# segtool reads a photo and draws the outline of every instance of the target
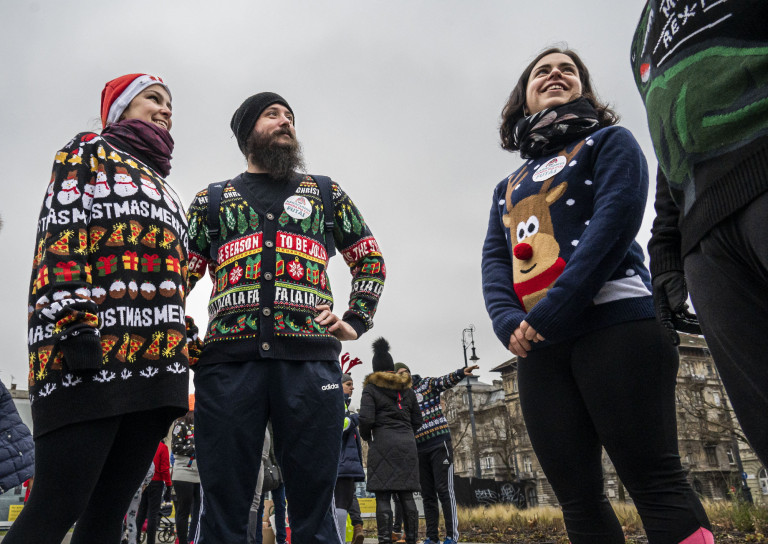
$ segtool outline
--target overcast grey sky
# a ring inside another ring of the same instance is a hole
[[[175,149],[170,180],[186,203],[209,182],[230,178],[244,169],[244,162],[229,129],[229,118],[244,98],[258,91],[278,91],[292,105],[309,172],[333,176],[360,207],[383,251],[389,273],[373,331],[343,348],[367,363],[352,372],[358,383],[370,369],[371,343],[379,334],[390,340],[393,357],[424,375],[440,375],[463,365],[460,333],[471,323],[476,326],[475,339],[482,382],[499,377],[488,370],[511,357],[494,335],[482,301],[480,257],[494,185],[521,164],[518,157],[499,148],[497,129],[502,106],[525,65],[546,45],[565,43],[578,51],[591,71],[599,95],[614,105],[645,151],[652,173],[656,169],[642,105],[629,66],[630,43],[644,0],[461,1],[457,0],[257,1],[9,1],[0,2],[0,68],[0,158],[2,165],[0,213],[5,223],[0,240],[5,265],[0,268],[0,294],[2,298],[0,380],[27,388],[26,305],[37,217],[49,179],[54,153],[79,131],[99,129],[99,99],[105,81],[128,72],[148,72],[162,76],[173,92]],[[339,256],[329,270],[338,309],[345,309],[350,276]],[[204,324],[210,284],[199,284],[188,300],[186,312]],[[639,241],[646,246],[653,214],[650,202]]]

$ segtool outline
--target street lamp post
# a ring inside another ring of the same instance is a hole
[[[476,448],[477,440],[476,428],[473,405],[473,400],[471,382],[471,376],[466,376],[466,386],[468,398],[468,405],[471,429],[472,433],[472,446],[474,461],[476,478],[481,478],[481,471],[479,453]],[[469,359],[473,365],[480,359],[476,355],[473,336],[474,329],[474,325],[470,324],[471,325],[462,331],[462,344],[464,359],[464,367],[468,367],[467,350],[467,346],[471,347],[471,355]],[[467,341],[467,332],[469,336],[469,344]]]

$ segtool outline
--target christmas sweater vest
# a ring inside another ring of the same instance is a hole
[[[179,198],[167,182],[138,159],[111,145],[95,133],[80,133],[56,154],[53,171],[39,218],[28,307],[29,385],[35,436],[74,422],[167,406],[178,406],[182,415],[187,407],[188,371],[184,305],[187,276],[187,223]]]
[[[421,412],[423,424],[415,434],[418,451],[430,451],[451,438],[448,423],[440,407],[441,393],[456,386],[464,377],[463,368],[456,371],[441,377],[435,378],[430,377],[424,378],[418,375],[413,375],[413,387]]]
[[[304,176],[299,183],[267,210],[249,194],[248,185],[241,179],[228,183],[223,192],[219,218],[221,230],[217,262],[211,262],[207,215],[207,189],[197,194],[189,209],[190,241],[190,287],[194,285],[207,269],[214,285],[209,304],[209,321],[199,364],[261,359],[316,360],[337,360],[341,343],[313,319],[319,314],[315,306],[322,304],[333,306],[333,299],[326,273],[328,257],[324,244],[324,213],[319,189],[311,176]],[[334,240],[352,275],[352,285],[348,308],[342,317],[360,334],[373,327],[373,318],[384,283],[386,270],[378,245],[358,209],[338,184],[333,182]]]
[[[639,146],[629,131],[620,127],[607,127],[599,130],[584,139],[573,142],[557,154],[529,160],[509,177],[498,184],[494,192],[482,262],[483,291],[487,310],[497,336],[506,348],[514,331],[524,319],[548,341],[533,345],[537,347],[578,336],[595,329],[626,321],[653,317],[650,279],[640,246],[634,240],[642,222],[648,190],[647,164]]]

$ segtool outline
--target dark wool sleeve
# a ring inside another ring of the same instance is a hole
[[[423,424],[423,419],[416,395],[415,394],[412,389],[408,389],[406,393],[410,414],[410,420],[413,431],[415,434]]]
[[[541,301],[528,314],[526,321],[545,338],[552,339],[577,319],[592,302],[597,293],[611,276],[625,257],[641,226],[648,190],[648,174],[646,160],[637,142],[629,131],[621,127],[612,127],[596,142],[592,167],[592,179],[595,192],[591,218],[563,272]]]
[[[372,430],[375,420],[375,402],[368,386],[363,389],[359,414],[359,427],[360,435],[365,441],[370,441],[372,436]]]
[[[509,345],[511,335],[525,317],[525,313],[514,290],[513,281],[513,271],[509,245],[502,222],[499,202],[505,199],[501,188],[506,186],[505,182],[498,185],[494,193],[486,237],[482,250],[482,260],[481,264],[483,293],[486,309],[491,319],[494,331],[505,348]]]
[[[99,325],[98,306],[91,298],[91,266],[89,262],[88,233],[87,229],[94,195],[95,171],[99,161],[93,144],[89,143],[97,135],[85,133],[77,136],[56,154],[51,179],[39,218],[36,248],[31,284],[30,303],[41,322],[47,324],[63,355],[64,363],[70,370],[97,369],[101,366],[101,347],[98,332]]]
[[[343,320],[351,325],[359,336],[373,327],[373,319],[385,281],[386,269],[378,244],[358,209],[349,197],[338,185],[333,183],[333,194],[335,217],[334,240],[350,270],[352,278],[348,310],[343,314]]]
[[[650,271],[652,276],[671,271],[683,271],[683,262],[681,254],[681,233],[678,226],[680,212],[671,195],[667,180],[659,166],[657,173],[657,182],[654,206],[656,214],[651,231],[652,235],[648,245],[648,249],[650,260]]]

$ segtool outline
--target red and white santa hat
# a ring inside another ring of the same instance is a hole
[[[170,90],[160,77],[147,74],[127,74],[114,79],[108,82],[103,89],[101,96],[101,118],[103,127],[119,120],[122,114],[131,102],[138,94],[149,86],[158,84],[164,87],[167,92],[171,96]]]

